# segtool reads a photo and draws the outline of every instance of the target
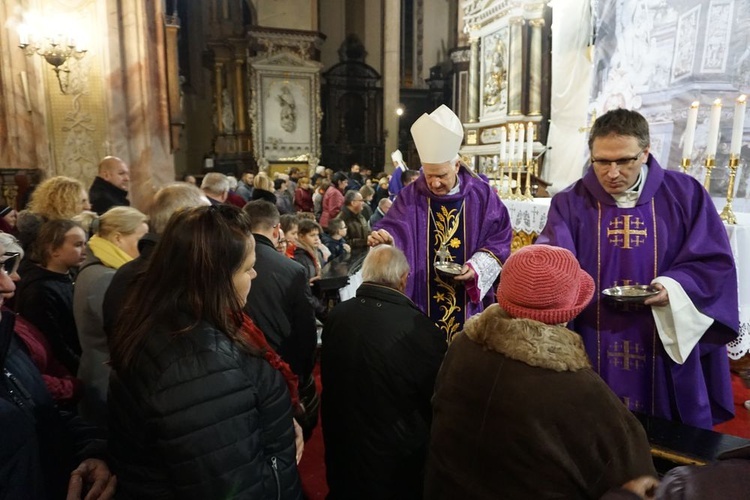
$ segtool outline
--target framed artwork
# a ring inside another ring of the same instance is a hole
[[[296,162],[320,157],[320,122],[322,114],[320,106],[320,63],[303,59],[294,53],[282,52],[268,57],[252,60],[250,64],[251,78],[251,97],[250,112],[255,155],[259,164],[283,162]]]
[[[733,12],[734,0],[714,0],[709,4],[701,66],[700,73],[725,73],[729,50],[729,43],[732,32],[731,28],[733,21]]]
[[[679,17],[675,47],[676,49],[673,54],[672,66],[671,81],[674,82],[692,75],[696,49],[696,43],[699,27],[701,5],[700,3]]]
[[[509,55],[508,51],[509,41],[509,26],[505,26],[482,39],[481,74],[481,117],[492,117],[507,114],[508,88],[508,65]]]

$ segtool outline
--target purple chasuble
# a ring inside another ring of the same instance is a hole
[[[733,399],[725,344],[737,337],[739,324],[736,268],[725,228],[708,193],[695,179],[684,174],[662,169],[653,157],[649,156],[646,181],[635,208],[618,208],[612,196],[604,191],[591,167],[583,178],[552,198],[547,224],[536,242],[560,246],[573,252],[583,267],[595,280],[596,292],[591,303],[570,325],[583,339],[593,367],[631,410],[707,428],[733,417]],[[715,320],[682,365],[676,364],[666,353],[658,335],[650,307],[618,304],[602,296],[601,291],[612,286],[628,284],[649,284],[656,276],[667,276],[680,283],[698,310]]]
[[[374,229],[386,229],[394,239],[395,245],[404,252],[411,268],[405,294],[436,322],[437,326],[449,336],[461,330],[463,326],[462,321],[483,310],[482,301],[474,303],[469,300],[463,286],[455,287],[455,304],[444,287],[445,282],[441,283],[436,279],[433,266],[434,256],[440,245],[441,238],[448,237],[447,233],[441,237],[434,232],[435,225],[430,214],[430,205],[435,216],[444,208],[458,218],[458,228],[446,239],[455,263],[463,264],[478,251],[484,251],[490,254],[502,264],[509,256],[512,237],[512,229],[507,210],[490,186],[462,166],[459,170],[460,192],[454,195],[435,195],[428,188],[423,174],[401,191],[385,217],[375,224]],[[461,315],[453,314],[459,308]]]

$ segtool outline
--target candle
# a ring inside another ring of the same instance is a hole
[[[741,150],[744,124],[746,107],[746,95],[741,95],[736,101],[734,113],[734,118],[730,150],[730,154],[733,155],[739,156]]]
[[[510,125],[510,130],[508,144],[508,161],[512,163],[515,159],[515,151],[516,133],[516,129],[514,125]]]
[[[706,155],[709,157],[715,157],[717,148],[718,141],[720,120],[722,104],[721,99],[716,99],[713,103],[710,114],[709,123],[708,141],[707,142]]]
[[[500,136],[500,162],[505,162],[506,160],[507,134],[507,131],[505,127],[501,127]]]
[[[684,137],[682,158],[692,158],[692,153],[694,142],[695,132],[699,105],[699,101],[694,101],[691,105],[688,111],[686,127]]]
[[[519,126],[518,137],[517,160],[518,162],[522,162],[523,158],[524,139],[525,131],[524,125],[520,124]]]
[[[534,132],[534,124],[530,122],[528,125],[527,144],[527,161],[531,161],[533,158],[533,154]]]
[[[29,28],[25,23],[21,23],[23,24],[18,25],[17,29],[19,37],[19,41],[20,45],[25,46],[29,44]]]

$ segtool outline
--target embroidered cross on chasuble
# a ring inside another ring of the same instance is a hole
[[[595,370],[605,379],[616,394],[633,410],[642,410],[654,411],[655,397],[655,372],[663,369],[662,353],[657,347],[659,340],[656,328],[644,329],[642,325],[652,323],[650,307],[637,304],[625,304],[599,298],[596,309],[597,351],[589,353]],[[598,258],[596,282],[598,291],[614,286],[648,284],[658,275],[657,262],[658,237],[654,201],[631,208],[598,205],[599,221],[597,235],[597,248]]]
[[[471,257],[466,255],[466,245],[464,200],[459,199],[451,202],[440,202],[428,199],[428,209],[430,214],[426,237],[427,262],[434,263],[440,260],[439,253],[445,253],[445,260],[462,265]],[[466,315],[466,305],[468,298],[464,287],[447,277],[442,276],[435,270],[434,265],[429,265],[427,292],[428,297],[427,314],[446,336],[447,341],[462,329]]]

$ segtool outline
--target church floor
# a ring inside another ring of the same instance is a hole
[[[714,427],[714,431],[750,439],[750,411],[744,406],[745,402],[750,400],[750,389],[746,388],[738,374],[732,373],[732,385],[734,397],[735,414],[735,418],[727,422],[721,424]]]

